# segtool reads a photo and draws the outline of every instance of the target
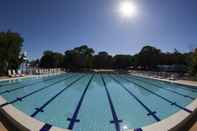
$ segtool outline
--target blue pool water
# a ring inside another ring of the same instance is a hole
[[[20,80],[0,82],[0,95],[4,97],[8,102],[0,105],[2,107],[11,104],[28,115],[44,122],[50,125],[74,130],[75,131],[117,131],[124,130],[128,128],[139,128],[159,121],[166,118],[180,110],[183,110],[188,113],[192,113],[185,106],[191,103],[197,96],[197,90],[184,86],[138,77],[130,75],[101,74],[75,73],[67,73],[59,75],[45,77],[22,79]]]

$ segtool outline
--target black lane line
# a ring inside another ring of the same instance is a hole
[[[68,85],[60,91],[55,95],[52,97],[41,106],[42,107],[35,108],[36,111],[33,113],[32,113],[31,117],[35,117],[39,112],[44,112],[44,108],[48,105],[56,98],[61,94],[67,89],[73,85],[73,84],[82,79],[85,75],[81,76],[80,77],[73,81]]]
[[[114,107],[110,94],[107,88],[106,82],[105,81],[101,73],[101,78],[103,82],[104,86],[107,96],[110,106],[111,112],[112,112],[113,120],[109,122],[116,125],[115,126],[116,131],[121,131],[120,126],[120,122],[121,124],[122,120],[119,120]]]
[[[81,120],[77,119],[80,108],[84,99],[86,93],[93,78],[95,74],[93,74],[88,82],[88,84],[87,84],[85,89],[84,90],[80,99],[74,113],[73,114],[72,118],[69,118],[68,116],[67,120],[70,121],[68,128],[68,129],[72,130],[74,127],[75,123],[80,121]]]
[[[142,107],[144,107],[147,112],[148,112],[147,115],[148,116],[152,116],[156,121],[160,121],[160,118],[156,115],[156,111],[153,111],[140,100],[137,96],[126,87],[119,81],[112,76],[109,76],[115,81],[125,90],[139,103],[140,103]]]
[[[148,81],[142,80],[138,78],[132,77],[133,79],[146,83],[150,85],[153,85],[155,87],[168,91],[181,96],[188,98],[192,100],[195,100],[195,98],[181,93],[167,88],[164,88],[164,87],[153,83]]]
[[[159,94],[152,91],[139,84],[124,77],[123,79],[127,80],[129,82],[134,84],[139,87],[140,87],[149,92],[160,98],[169,103],[172,105],[173,105],[189,113],[192,113],[192,111],[184,107],[177,104],[177,103],[170,100],[160,95]]]
[[[11,89],[3,91],[4,92],[0,92],[0,96],[1,95],[8,93],[13,92],[17,90],[26,88],[30,86],[39,84],[40,83],[49,81],[57,79],[60,77],[61,77],[63,76],[59,76],[57,77],[53,78],[55,77],[51,78],[47,78],[49,79],[39,81],[33,82],[29,84],[23,85],[16,88]]]
[[[60,82],[64,81],[73,77],[72,75],[71,77],[65,78],[57,81],[53,83],[48,85],[36,90],[21,97],[17,97],[16,99],[9,102],[7,102],[3,104],[0,105],[0,107],[3,107],[7,105],[15,103],[19,101],[21,102],[23,99],[32,95],[39,92],[52,86],[59,83]]]

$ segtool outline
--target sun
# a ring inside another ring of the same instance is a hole
[[[120,3],[119,8],[119,12],[122,17],[129,18],[136,16],[137,12],[137,8],[135,4],[135,3],[130,0],[124,0]]]

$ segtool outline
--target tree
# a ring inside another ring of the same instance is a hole
[[[101,69],[112,68],[112,65],[113,61],[112,56],[110,56],[107,52],[103,51],[101,52],[98,53],[98,54],[94,56],[94,68]]]
[[[39,67],[39,63],[40,63],[39,59],[34,60],[30,61],[30,67],[34,67],[32,68],[37,67],[35,68]]]
[[[9,31],[7,32],[0,32],[0,62],[1,60],[0,67],[0,74],[6,74],[8,69],[17,69],[23,60],[21,56],[20,58],[20,55],[23,44],[22,44],[24,40],[23,39],[18,33]]]
[[[196,48],[192,55],[192,63],[190,69],[190,73],[193,75],[197,75],[197,48]]]
[[[86,69],[92,68],[93,62],[93,57],[94,51],[91,47],[90,49],[87,45],[82,45],[82,46],[74,48],[74,49],[69,50],[65,51],[64,62],[65,67],[72,70]]]
[[[55,66],[53,67],[57,68],[61,68],[65,66],[63,65],[64,63],[64,55],[60,53],[56,52],[55,51],[53,58],[54,56]]]
[[[145,48],[144,46],[138,55],[138,65],[142,67],[144,69],[150,70],[155,68],[157,64],[158,65],[160,62],[160,58],[159,60],[161,53],[160,49],[154,48],[156,47],[149,46],[145,46]]]
[[[117,55],[113,57],[113,66],[114,68],[125,69],[131,66],[133,61],[133,57],[129,55]]]
[[[134,69],[138,69],[137,68],[139,64],[139,58],[138,60],[139,56],[140,55],[136,54],[131,57],[133,57],[131,63],[131,67],[132,65]]]
[[[82,46],[74,48],[73,50],[76,52],[79,52],[77,53],[81,54],[85,56],[92,56],[94,54],[94,50],[91,48],[90,48],[86,45],[82,45]]]
[[[64,57],[61,53],[54,52],[50,51],[45,51],[43,54],[43,55],[40,60],[40,65],[38,65],[42,68],[58,68],[63,67]]]
[[[78,71],[86,69],[90,69],[94,68],[101,69],[110,69],[114,68],[119,69],[126,69],[129,67],[131,67],[135,69],[140,69],[153,70],[162,69],[162,65],[167,65],[169,66],[163,66],[164,67],[170,67],[169,71],[180,72],[184,73],[189,65],[190,67],[190,72],[195,73],[196,73],[196,53],[182,53],[176,50],[173,53],[169,52],[161,52],[161,50],[151,46],[146,46],[142,48],[140,52],[132,56],[130,55],[116,55],[113,57],[106,52],[104,51],[98,53],[98,54],[94,55],[94,50],[86,45],[84,45],[65,51],[64,55],[61,55],[63,54],[57,52],[47,51],[44,52],[42,58],[41,56],[40,62],[38,61],[32,62],[32,65],[37,65],[38,62],[39,62],[40,67],[45,68],[49,68],[66,67],[64,68],[69,69],[72,71]]]

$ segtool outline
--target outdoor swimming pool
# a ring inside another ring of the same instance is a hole
[[[11,81],[0,82],[0,95],[4,97],[7,101],[7,102],[0,105],[0,108],[11,104],[28,115],[46,123],[43,129],[50,130],[51,126],[55,126],[63,128],[71,129],[75,131],[116,131],[125,130],[129,128],[139,128],[159,121],[164,119],[178,111],[182,110],[190,114],[191,110],[187,109],[185,106],[191,103],[197,96],[197,90],[180,85],[143,78],[130,75],[101,74],[95,73],[96,74],[86,73],[68,73],[60,75],[45,77],[22,79]]]

